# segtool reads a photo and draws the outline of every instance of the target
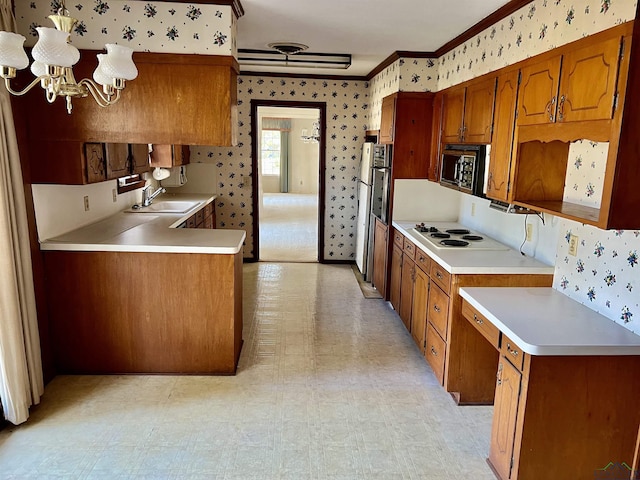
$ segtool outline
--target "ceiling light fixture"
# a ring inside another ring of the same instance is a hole
[[[65,96],[68,114],[72,112],[72,98],[83,98],[90,94],[101,107],[112,105],[118,101],[125,86],[126,80],[132,80],[137,77],[138,71],[132,59],[133,49],[115,44],[106,44],[107,54],[97,54],[98,65],[93,74],[93,79],[83,79],[77,83],[73,74],[72,67],[78,62],[80,55],[79,50],[70,43],[70,34],[78,20],[70,16],[63,0],[57,13],[48,17],[54,24],[56,28],[44,27],[36,27],[39,37],[32,50],[34,61],[31,66],[31,71],[37,78],[22,91],[14,91],[10,86],[10,80],[16,77],[16,70],[27,68],[29,61],[23,46],[26,37],[12,32],[0,31],[0,75],[5,81],[5,86],[10,93],[17,96],[24,95],[39,83],[44,90],[47,101],[52,104],[58,96]]]
[[[351,55],[346,54],[324,53],[312,53],[299,50],[295,53],[285,53],[281,50],[276,51],[253,49],[238,49],[238,61],[241,66],[280,66],[306,68],[347,69],[351,64]],[[280,49],[286,44],[279,44]],[[269,44],[270,47],[276,44]]]

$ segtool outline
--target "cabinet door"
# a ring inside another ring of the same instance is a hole
[[[489,458],[491,464],[502,479],[508,479],[511,473],[517,415],[522,377],[521,373],[502,356],[499,362],[495,395],[494,408]]]
[[[424,354],[425,348],[425,340],[427,321],[427,308],[429,289],[429,276],[419,268],[415,268],[415,275],[413,295],[413,301],[411,317],[411,333],[414,340],[420,351]]]
[[[442,139],[443,143],[459,143],[462,139],[462,132],[465,98],[465,88],[455,88],[447,91],[443,94],[442,135]]]
[[[613,106],[617,84],[618,62],[620,54],[620,38],[613,38],[598,44],[586,47],[570,52],[564,56],[558,105],[557,121],[575,121],[609,119],[613,117]]]
[[[402,269],[403,271],[401,289],[400,307],[399,314],[404,324],[408,331],[411,331],[411,327],[412,307],[414,291],[414,283],[416,268],[415,264],[408,255],[404,255]]]
[[[442,124],[443,96],[439,94],[435,94],[433,106],[432,133],[429,160],[429,166],[427,178],[431,181],[438,182],[440,174],[440,163]]]
[[[442,291],[435,283],[431,285],[429,293],[428,306],[428,318],[430,322],[438,332],[443,339],[447,339],[448,311],[449,313],[449,296]]]
[[[488,172],[487,191],[487,197],[497,200],[507,202],[510,173],[511,158],[514,134],[515,118],[518,84],[518,71],[502,74],[498,79],[495,109],[493,139]]]
[[[466,92],[464,118],[462,133],[464,143],[480,144],[491,143],[496,83],[496,77],[468,85]]]
[[[394,139],[395,102],[395,97],[387,97],[383,99],[381,111],[380,136],[380,143],[386,144],[387,143],[393,143]]]
[[[148,144],[130,144],[131,162],[131,174],[138,174],[143,173],[149,171],[149,149]]]
[[[427,321],[426,346],[425,352],[424,354],[436,377],[441,385],[443,384],[444,376],[445,364],[446,344],[433,327],[431,323]]]
[[[125,143],[108,143],[106,146],[107,179],[115,179],[130,175],[130,168],[129,145]]]
[[[555,121],[559,80],[562,57],[558,56],[551,59],[526,66],[521,69],[521,80],[518,101],[518,114],[517,121],[518,125],[528,125],[550,123]]]
[[[190,147],[187,145],[173,145],[173,165],[176,166],[185,165],[190,163]]]
[[[392,252],[390,284],[390,301],[396,312],[400,313],[401,297],[402,276],[403,270],[403,252],[401,248],[394,243]]]
[[[92,183],[101,182],[106,180],[105,146],[101,143],[86,143],[84,146],[84,150],[86,169],[86,177],[87,183]]]
[[[373,273],[372,284],[385,299],[386,297],[386,273],[387,251],[387,233],[388,227],[376,218],[375,224],[374,239],[374,250]]]

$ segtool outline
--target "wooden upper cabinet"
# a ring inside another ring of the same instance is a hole
[[[507,202],[509,191],[511,158],[514,134],[516,105],[518,88],[518,71],[514,70],[503,74],[498,79],[495,105],[494,126],[488,172],[487,185],[487,197],[497,200]]]
[[[87,183],[95,183],[103,181],[106,179],[106,162],[105,145],[101,143],[88,143],[84,145],[84,155],[86,166],[86,179]]]
[[[149,144],[130,144],[131,169],[131,173],[136,174],[143,173],[149,171],[150,167],[149,160]]]
[[[156,167],[169,168],[182,165],[187,165],[190,161],[190,150],[188,146],[184,145],[165,145],[153,144],[150,156],[150,163],[151,167]]]
[[[454,88],[446,91],[443,96],[442,131],[442,142],[446,144],[455,143],[460,143],[462,140],[462,130],[464,118],[465,92],[465,88]]]
[[[381,110],[380,136],[379,143],[386,144],[393,143],[394,139],[394,125],[395,117],[396,97],[394,96],[384,97]]]
[[[441,143],[442,126],[443,96],[440,94],[436,94],[434,98],[433,108],[432,125],[431,143],[429,159],[428,180],[437,182],[439,181],[440,171],[439,167],[440,165]]]
[[[106,144],[106,167],[107,179],[115,179],[129,175],[131,171],[130,165],[129,146],[128,144],[116,143],[111,144]]]
[[[563,57],[559,55],[550,59],[525,66],[521,69],[521,81],[518,102],[518,115],[517,119],[518,125],[534,125],[554,122],[557,102],[557,95],[560,77],[560,70]]]
[[[562,122],[607,119],[612,118],[616,91],[620,48],[620,38],[613,38],[606,41],[584,47],[564,54],[558,101],[557,121]]]
[[[620,37],[614,37],[601,41],[589,39],[580,43],[579,47],[552,58],[523,67],[519,98],[518,125],[532,125],[559,122],[570,122],[592,120],[607,120],[612,118],[616,95],[621,43]]]
[[[462,131],[464,142],[474,144],[486,144],[491,142],[496,84],[496,78],[492,77],[483,81],[471,83],[467,88],[465,100],[464,122]]]

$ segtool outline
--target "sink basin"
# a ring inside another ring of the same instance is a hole
[[[150,213],[157,214],[161,213],[176,214],[186,213],[201,203],[200,201],[172,201],[165,200],[156,202],[146,207],[131,208],[126,212],[135,213]]]

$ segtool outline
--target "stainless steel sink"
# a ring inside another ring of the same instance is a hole
[[[180,201],[162,200],[153,203],[150,205],[145,207],[141,206],[135,206],[127,210],[127,212],[134,213],[146,213],[159,214],[163,213],[172,214],[181,214],[186,213],[201,204],[201,201]]]

